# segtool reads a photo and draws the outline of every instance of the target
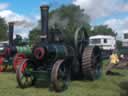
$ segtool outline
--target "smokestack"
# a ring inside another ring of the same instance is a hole
[[[48,32],[48,16],[49,6],[48,5],[44,5],[40,7],[41,11],[41,25],[42,37],[41,36],[42,40],[47,39],[48,39],[48,35],[49,37]]]
[[[8,35],[9,39],[9,46],[12,46],[13,44],[13,38],[14,26],[14,22],[10,22],[8,23],[9,25],[9,37]]]

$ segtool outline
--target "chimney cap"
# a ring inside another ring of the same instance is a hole
[[[49,9],[49,6],[47,5],[43,5],[39,7],[42,9]]]
[[[7,23],[13,25],[14,24],[13,20],[12,22],[9,22]]]

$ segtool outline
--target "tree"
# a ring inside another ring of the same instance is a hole
[[[116,44],[117,49],[120,49],[122,46],[122,41],[118,40],[117,39]]]
[[[14,44],[16,44],[18,46],[23,46],[28,44],[28,40],[27,39],[23,39],[21,35],[16,34],[16,38],[14,40]]]
[[[6,23],[4,19],[0,17],[0,41],[7,40],[7,36],[8,38],[7,33],[8,28]]]
[[[62,6],[60,8],[53,10],[49,13],[49,29],[53,28],[56,25],[58,29],[64,33],[64,37],[66,38],[63,38],[67,41],[72,41],[74,36],[74,31],[75,33],[76,29],[82,25],[84,25],[86,27],[87,31],[89,31],[91,27],[90,26],[89,21],[90,23],[90,19],[88,15],[84,13],[84,10],[81,10],[79,6],[77,6],[70,4],[72,5]],[[29,36],[30,40],[31,40],[35,41],[34,40],[39,38],[37,38],[39,34],[40,33],[36,33],[40,30],[39,25],[40,27],[40,22],[37,27],[37,29],[39,29],[39,30],[34,30],[36,29],[35,28],[31,31]]]
[[[29,35],[30,44],[37,43],[35,42],[39,41],[41,33],[41,31],[39,29],[35,28],[31,30],[29,34]]]
[[[69,5],[67,6],[62,6],[62,7],[51,12],[50,15],[49,26],[51,27],[55,25],[55,24],[57,25],[59,29],[63,30],[64,36],[66,41],[72,41],[74,37],[74,32],[75,34],[76,29],[82,25],[84,25],[86,27],[87,31],[89,31],[91,27],[90,26],[89,24],[90,20],[89,16],[83,12],[85,11],[79,8],[81,7],[73,5]]]
[[[89,34],[92,35],[108,35],[115,36],[116,34],[113,30],[106,25],[98,25],[100,26],[95,26],[91,33]]]

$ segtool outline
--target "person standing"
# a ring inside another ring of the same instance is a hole
[[[112,70],[114,68],[119,64],[119,58],[116,52],[117,51],[113,51],[109,58],[109,63],[106,68],[106,75],[112,74],[113,73]]]

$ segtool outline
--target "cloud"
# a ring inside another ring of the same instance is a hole
[[[7,22],[12,22],[13,20],[16,24],[17,25],[21,25],[26,24],[26,28],[27,27],[30,25],[31,27],[31,24],[28,24],[32,22],[31,21],[29,18],[22,15],[14,12],[10,10],[2,10],[1,12],[0,10],[0,15],[3,19],[4,17]]]
[[[111,28],[116,32],[118,33],[118,38],[121,39],[122,39],[123,33],[124,31],[128,30],[128,26],[127,28],[128,22],[128,17],[121,19],[117,19],[113,18],[115,19],[110,19],[104,22],[104,24],[109,26]]]
[[[121,2],[121,0],[74,0],[73,3],[73,4],[78,5],[83,9],[84,9],[87,14],[93,19],[95,19],[100,18],[105,16],[109,16],[115,13],[125,11],[123,10],[127,11],[126,10],[128,11],[128,6],[127,2],[125,5],[125,2]]]
[[[14,36],[15,38],[16,34],[18,34],[22,36],[24,38],[28,38],[29,32],[28,30],[31,30],[31,28],[27,29],[29,28],[16,27],[15,28]]]
[[[10,4],[8,3],[0,3],[0,10],[2,10],[8,8]]]
[[[14,12],[10,10],[1,10],[0,13],[0,17],[5,18],[6,22],[15,22],[15,33],[13,34],[20,34],[24,37],[28,37],[29,31],[30,30],[35,26],[36,26],[37,19],[35,18],[28,17]]]
[[[121,11],[128,12],[128,4],[127,3],[125,4],[120,4],[118,10]]]
[[[98,20],[102,20],[103,23],[103,25],[108,25],[108,27],[112,28],[114,31],[118,33],[118,39],[122,39],[123,33],[124,31],[128,31],[128,16],[127,16],[124,18],[116,18],[114,17],[116,13],[117,14],[119,15],[119,16],[123,14],[123,13],[127,13],[128,11],[128,2],[125,2],[128,0],[74,0],[73,3],[74,4],[80,6],[81,9],[84,9],[87,14],[91,17],[92,21],[95,21],[96,19]],[[106,17],[111,17],[111,16],[114,18],[105,20],[100,19]]]

